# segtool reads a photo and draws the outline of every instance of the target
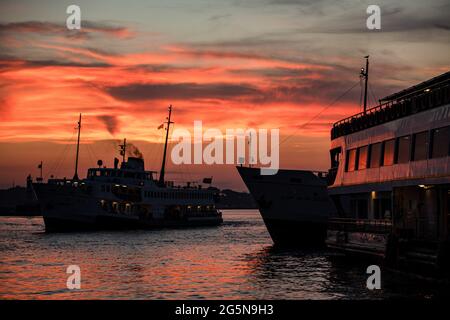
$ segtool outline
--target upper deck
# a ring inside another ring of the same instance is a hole
[[[405,117],[450,103],[450,71],[436,77],[388,96],[380,100],[380,105],[370,109],[339,121],[334,124],[331,130],[331,140],[376,126],[388,122]]]

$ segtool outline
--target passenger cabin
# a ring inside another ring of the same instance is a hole
[[[119,169],[116,164],[115,168],[94,168],[88,169],[87,178],[89,180],[94,180],[107,181],[119,183],[124,182],[131,184],[138,184],[142,185],[146,182],[154,181],[153,176],[155,172],[151,171],[144,171],[144,163],[143,159],[133,157],[129,157],[126,162],[122,162],[120,169]]]
[[[336,227],[346,222],[347,228],[359,231],[369,230],[376,234],[396,234],[401,238],[426,240],[439,242],[448,241],[450,226],[450,71],[441,75],[381,99],[378,106],[335,123],[331,131],[331,165],[328,176],[329,192],[337,208],[338,218],[331,220],[331,226]]]

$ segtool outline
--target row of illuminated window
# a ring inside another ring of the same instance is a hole
[[[167,191],[144,191],[144,197],[150,198],[173,199],[212,199],[212,194],[203,192],[191,192],[173,191],[175,192]],[[137,191],[140,189],[134,189],[126,188],[125,186],[121,187],[116,185],[112,191],[111,185],[101,185],[99,189],[103,192],[109,192],[119,189],[117,188],[121,188],[123,194],[123,189],[128,191],[124,193],[132,193],[133,191]]]
[[[143,180],[152,180],[152,176],[151,172],[136,172],[120,170],[112,169],[89,169],[88,172],[88,178],[97,177],[112,177],[127,178]]]
[[[362,170],[368,168],[377,168],[383,166],[387,166],[409,162],[449,156],[450,147],[450,126],[429,130],[388,140],[348,150],[347,153],[345,170],[348,171]]]
[[[198,192],[177,192],[155,191],[144,191],[144,197],[151,198],[172,199],[212,199],[212,195],[210,193]]]

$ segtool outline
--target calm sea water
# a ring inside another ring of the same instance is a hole
[[[366,269],[368,264],[350,262],[341,256],[329,251],[275,250],[257,210],[224,210],[224,225],[219,227],[174,230],[45,234],[42,217],[0,217],[0,298],[5,299],[368,299],[380,299],[396,297],[427,298],[436,296],[439,292],[433,284],[418,283],[414,280],[382,271],[382,290],[366,290]],[[70,265],[78,265],[81,269],[81,290],[69,290],[66,286],[67,277],[66,268]]]

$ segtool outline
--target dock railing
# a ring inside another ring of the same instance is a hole
[[[328,222],[328,228],[329,230],[349,232],[360,232],[383,233],[390,233],[392,230],[392,221],[388,219],[366,219],[344,218],[330,218]]]

